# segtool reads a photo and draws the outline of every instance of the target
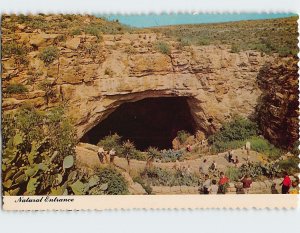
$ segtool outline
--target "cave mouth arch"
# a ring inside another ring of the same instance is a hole
[[[196,133],[196,125],[188,104],[188,97],[152,97],[133,102],[127,102],[122,104],[118,107],[109,115],[90,130],[82,137],[81,142],[96,144],[103,138],[108,135],[116,133],[122,136],[122,140],[128,140],[133,141],[137,149],[142,150],[146,150],[149,146],[153,146],[159,149],[167,149],[172,148],[172,141],[176,136],[178,131],[184,130],[192,134]]]

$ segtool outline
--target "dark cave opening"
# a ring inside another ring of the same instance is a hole
[[[85,134],[81,141],[93,144],[97,144],[99,140],[108,135],[116,133],[122,136],[123,141],[128,139],[134,143],[137,149],[144,150],[151,146],[161,149],[167,149],[172,148],[172,141],[176,136],[178,131],[183,130],[193,134],[196,132],[194,120],[187,102],[187,97],[159,97],[155,98],[148,98],[134,102],[128,102],[121,105],[105,119]]]

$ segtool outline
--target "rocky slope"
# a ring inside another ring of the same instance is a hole
[[[297,68],[285,68],[287,63],[280,58],[276,54],[270,55],[255,51],[244,51],[233,53],[228,45],[219,45],[197,46],[194,45],[182,46],[178,41],[173,41],[159,33],[139,33],[106,34],[99,37],[85,33],[78,35],[69,35],[64,29],[58,30],[54,33],[44,30],[35,30],[23,24],[17,24],[15,32],[5,28],[2,40],[3,47],[16,46],[27,51],[23,54],[10,54],[2,56],[2,77],[4,96],[2,105],[4,112],[12,111],[25,103],[29,103],[39,108],[47,108],[64,103],[70,116],[74,118],[79,138],[114,111],[121,103],[136,101],[150,97],[188,96],[188,103],[198,129],[207,135],[218,129],[224,121],[228,120],[235,114],[250,116],[254,114],[259,98],[277,78],[284,77],[293,77],[288,85],[275,84],[281,89],[278,93],[293,92],[283,98],[284,106],[289,105],[293,101],[292,114],[283,107],[278,109],[282,112],[276,123],[278,127],[284,122],[288,122],[288,129],[283,132],[290,135],[284,140],[278,135],[284,131],[263,122],[269,121],[265,114],[262,120],[263,132],[272,140],[279,143],[292,143],[298,132],[293,129],[298,128],[297,114],[294,108],[297,91],[296,86]],[[28,92],[20,94],[5,93],[6,88],[12,84],[19,84],[27,86]],[[57,49],[57,56],[49,63],[42,60],[41,53],[50,47]],[[267,63],[278,64],[279,69],[270,67],[271,75],[266,75],[269,71],[263,72],[258,86],[257,78],[260,71]],[[157,45],[164,42],[170,51],[165,53]],[[267,108],[272,117],[276,116],[271,111],[273,104],[271,100]],[[90,18],[86,19],[82,24],[91,24]],[[283,59],[290,60],[295,63],[295,58]]]

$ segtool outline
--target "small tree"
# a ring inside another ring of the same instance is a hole
[[[124,142],[123,143],[122,150],[123,154],[125,157],[127,161],[129,170],[130,170],[130,160],[134,154],[135,152],[135,147],[133,143],[129,140],[128,140]]]
[[[149,147],[147,151],[148,156],[146,164],[146,169],[150,167],[152,167],[152,165],[154,161],[155,158],[160,157],[160,153],[158,149],[154,147]]]

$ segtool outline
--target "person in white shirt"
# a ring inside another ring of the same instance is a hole
[[[102,163],[103,165],[104,161],[103,161],[105,154],[105,152],[103,147],[99,147],[98,152],[97,152],[100,163]]]
[[[211,185],[209,190],[209,194],[217,194],[218,192],[219,186],[218,188],[217,181],[216,180],[212,180],[212,185]]]
[[[204,175],[208,174],[209,170],[209,166],[206,159],[204,159],[203,164],[201,164],[199,168],[199,172],[203,175]]]
[[[109,151],[110,163],[113,164],[114,164],[114,159],[116,152],[114,148],[113,148]]]
[[[211,181],[209,177],[209,175],[205,175],[205,180],[203,184],[203,193],[205,194],[209,194],[210,187],[211,185]]]
[[[249,156],[251,148],[251,143],[248,141],[247,140],[245,147],[247,152],[247,156]]]

